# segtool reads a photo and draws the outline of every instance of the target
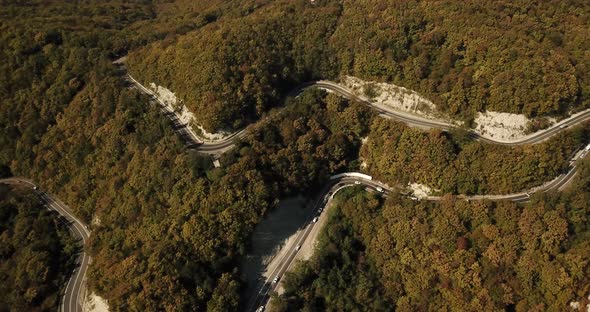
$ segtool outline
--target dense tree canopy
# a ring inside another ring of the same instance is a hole
[[[366,247],[355,232],[353,228],[353,222],[346,217],[338,208],[329,211],[327,223],[320,234],[314,255],[309,262],[295,266],[294,272],[287,272],[282,284],[286,293],[279,299],[275,297],[270,311],[385,311],[390,310],[390,304],[385,297],[385,290],[381,283],[374,261],[367,261]],[[346,199],[356,201],[358,205],[363,205],[365,209],[376,209],[380,202],[374,198],[359,197]],[[348,193],[348,188],[343,191]]]
[[[60,222],[56,213],[49,212],[40,202],[40,198],[28,190],[4,185],[0,185],[0,281],[0,311],[55,311],[60,301],[60,291],[64,286],[68,277],[65,273],[70,271],[73,266],[74,256],[78,246],[65,224]]]
[[[362,156],[367,165],[367,169],[373,176],[392,185],[405,185],[409,183],[421,183],[441,193],[466,194],[503,194],[523,191],[531,187],[543,184],[569,169],[569,162],[577,151],[590,140],[588,123],[561,133],[543,143],[513,147],[488,144],[469,140],[461,130],[446,133],[436,129],[426,133],[418,129],[409,128],[401,123],[376,117],[371,127],[367,142],[363,147]]]
[[[198,113],[198,120],[207,130],[223,128],[237,129],[254,120],[274,106],[281,104],[282,96],[300,82],[321,77],[330,71],[328,55],[324,53],[326,49],[325,35],[334,29],[340,6],[334,4],[318,9],[309,6],[308,2],[298,1],[278,10],[274,2],[254,13],[243,17],[221,19],[217,22],[170,41],[164,40],[135,53],[130,54],[128,62],[131,73],[145,82],[156,82],[177,92],[183,102],[188,104],[191,110]]]
[[[382,0],[346,1],[317,0],[314,5],[307,0],[283,0],[279,1],[241,1],[237,8],[249,8],[239,14],[228,14],[197,30],[149,45],[130,54],[129,63],[132,74],[145,83],[153,82],[173,90],[192,111],[199,112],[198,122],[209,130],[236,129],[257,118],[270,107],[278,105],[280,97],[295,83],[320,78],[336,78],[342,75],[352,75],[367,79],[392,82],[420,92],[432,100],[441,110],[466,120],[472,118],[475,112],[487,110],[525,114],[530,117],[556,115],[590,105],[590,57],[586,51],[590,48],[590,33],[586,31],[590,25],[590,7],[586,1],[479,1],[386,1]]]
[[[124,34],[122,29],[133,21],[149,18],[151,10],[145,5],[132,3],[122,4],[117,1],[88,4],[72,4],[55,1],[26,1],[21,3],[3,4],[0,10],[0,98],[0,173],[7,172],[11,162],[29,162],[33,155],[33,146],[39,142],[40,138],[49,126],[55,123],[57,117],[91,78],[95,69],[108,70],[108,57],[129,48],[140,35],[130,36],[131,32]]]
[[[273,308],[278,311],[316,310],[351,311],[380,309],[402,311],[428,310],[479,311],[501,310],[528,311],[534,310],[563,311],[570,302],[584,299],[588,295],[590,279],[590,265],[587,260],[590,255],[589,236],[590,160],[586,160],[582,166],[577,180],[566,192],[537,196],[530,202],[522,205],[509,202],[477,202],[455,201],[451,196],[436,204],[417,202],[395,195],[384,201],[364,191],[344,192],[338,196],[336,206],[312,259],[299,265],[284,281],[285,293],[274,301]]]
[[[334,171],[347,169],[358,154],[361,135],[366,133],[371,114],[366,107],[317,91],[307,93],[289,103],[286,111],[273,117],[270,123],[254,129],[235,151],[222,158],[223,168],[213,169],[210,158],[186,151],[167,120],[161,116],[157,108],[144,105],[145,99],[135,91],[126,90],[121,79],[108,71],[93,77],[68,105],[34,149],[36,155],[30,164],[13,162],[12,171],[39,181],[66,202],[94,228],[89,250],[93,259],[89,273],[89,286],[106,298],[115,310],[160,309],[171,310],[184,309],[235,310],[239,300],[239,281],[236,273],[237,261],[246,249],[247,237],[266,210],[275,206],[278,197],[312,188]],[[342,126],[350,121],[350,127]]]
[[[572,151],[588,139],[587,130],[573,130],[543,145],[513,149],[466,141],[461,133],[421,132],[377,117],[365,106],[316,90],[284,100],[285,94],[299,82],[348,74],[366,78],[391,81],[423,92],[448,111],[463,116],[484,108],[530,114],[552,114],[587,104],[587,58],[587,3],[518,4],[523,10],[518,14],[504,1],[459,5],[445,1],[409,1],[384,5],[381,1],[317,1],[315,6],[304,0],[112,1],[93,2],[31,1],[6,3],[0,9],[0,176],[20,175],[30,177],[65,202],[94,230],[88,248],[93,259],[88,276],[89,288],[107,299],[113,311],[194,310],[227,311],[238,310],[240,287],[238,263],[247,250],[247,238],[264,215],[283,196],[312,191],[334,172],[360,169],[360,149],[371,173],[393,185],[413,181],[427,184],[446,192],[475,193],[516,190],[540,183],[564,169]],[[394,200],[382,206],[373,198],[358,197],[333,218],[341,224],[323,239],[331,257],[305,274],[315,276],[324,265],[336,268],[324,281],[334,281],[334,289],[325,290],[332,300],[318,299],[312,304],[332,304],[338,308],[377,309],[400,293],[409,305],[424,306],[415,296],[420,285],[399,286],[397,265],[384,270],[383,262],[396,259],[378,259],[373,246],[349,216],[364,201],[376,217],[396,205]],[[53,307],[66,267],[49,262],[55,252],[61,257],[72,250],[46,212],[23,215],[21,207],[36,207],[32,201],[2,199],[0,208],[11,207],[2,228],[4,270],[33,255],[36,269],[53,265],[52,273],[23,281],[11,271],[2,276],[19,286],[1,291],[9,304],[42,309]],[[186,150],[168,121],[146,98],[125,84],[111,62],[129,50],[131,72],[145,82],[153,81],[175,90],[208,129],[238,128],[266,114],[270,119],[253,127],[236,148],[221,158],[222,168],[213,168],[210,158]],[[586,232],[587,195],[570,195],[564,211],[560,200],[546,201],[542,209],[485,203],[488,220],[497,206],[520,213],[528,208],[535,222],[563,226],[562,218],[578,233]],[[530,275],[558,271],[559,256],[578,245],[559,231],[545,235],[539,230],[543,243],[529,248],[555,256]],[[441,215],[436,208],[418,204],[413,221],[429,227]],[[570,283],[537,296],[562,300],[580,278],[573,274]],[[461,288],[462,276],[448,277],[459,291],[444,296],[479,296]],[[360,287],[350,291],[345,287],[356,278],[380,297],[373,299]],[[452,240],[437,243],[443,251],[459,234],[439,225],[437,235],[450,231]],[[470,250],[475,239],[464,229],[460,245]],[[331,246],[350,247],[341,260]],[[354,299],[334,297],[339,291],[358,294]],[[500,234],[516,235],[520,228],[507,226]],[[519,302],[530,293],[517,293],[512,301]],[[280,113],[270,110],[279,104],[288,107]],[[385,225],[357,219],[377,229]],[[23,231],[36,227],[34,236],[26,237]],[[527,287],[534,289],[540,281],[536,277]],[[38,253],[37,246],[47,246],[47,253]],[[387,232],[380,237],[396,241]],[[453,20],[439,17],[455,14]],[[295,298],[296,305],[308,304]],[[368,136],[365,147],[360,138]]]

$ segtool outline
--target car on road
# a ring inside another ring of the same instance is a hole
[[[265,307],[264,306],[260,306],[256,311],[257,312],[263,312]]]
[[[318,221],[318,217],[316,217],[312,220],[314,224],[315,223]]]
[[[37,186],[33,186],[33,190],[37,190],[38,189]]]
[[[563,124],[558,127],[561,129],[563,129],[567,127],[569,125]]]
[[[276,284],[278,282],[279,278],[279,276],[277,276],[273,279],[272,284]]]
[[[355,185],[359,185],[362,183],[359,181],[355,181],[354,183]]]
[[[296,247],[296,251],[299,251],[301,247],[301,245],[297,245]]]
[[[376,190],[381,193],[385,192],[384,191],[383,188],[378,186],[377,188],[376,186]]]

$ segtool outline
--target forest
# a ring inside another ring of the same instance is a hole
[[[590,7],[587,1],[475,1],[386,1],[382,0],[340,1],[319,0],[312,4],[307,0],[259,1],[240,1],[244,8],[250,2],[249,10],[238,14],[227,14],[192,32],[158,41],[130,52],[128,61],[131,74],[145,84],[153,82],[172,90],[194,112],[199,112],[198,122],[208,130],[236,130],[257,119],[270,108],[281,104],[280,98],[296,84],[316,79],[337,79],[345,75],[352,75],[367,80],[390,82],[417,91],[435,103],[439,109],[455,118],[470,122],[476,112],[485,110],[524,114],[529,117],[555,117],[590,106],[590,57],[586,52],[590,47],[589,19]]]
[[[469,2],[464,6],[429,1],[430,6],[411,1],[385,5],[380,1],[318,1],[315,7],[307,1],[123,1],[109,0],[97,2],[27,1],[5,3],[0,10],[0,176],[26,176],[69,205],[93,230],[87,249],[93,260],[88,272],[88,287],[108,301],[112,311],[236,311],[242,303],[238,261],[245,255],[253,228],[284,197],[296,194],[311,194],[334,172],[358,170],[365,160],[371,173],[393,185],[421,182],[448,194],[519,190],[540,183],[566,168],[571,152],[588,140],[587,127],[572,130],[544,144],[515,149],[472,142],[462,133],[421,132],[381,118],[364,106],[321,91],[309,91],[294,99],[284,96],[297,83],[347,74],[393,82],[425,93],[444,109],[446,104],[461,103],[456,112],[461,118],[481,109],[553,115],[587,106],[587,43],[586,20],[588,5],[582,2],[527,4]],[[254,126],[235,149],[221,157],[222,168],[213,168],[211,158],[186,150],[169,121],[136,90],[129,89],[111,61],[128,52],[130,72],[145,82],[155,81],[172,89],[204,119],[198,120],[208,129],[236,129],[267,115],[269,119]],[[345,210],[334,218],[340,223],[325,243],[345,247],[339,236],[355,237],[344,261],[333,254],[328,262],[338,264],[341,275],[348,271],[379,295],[373,302],[366,293],[338,304],[374,309],[393,301],[393,295],[411,293],[394,285],[397,267],[391,268],[391,284],[382,284],[383,262],[372,255],[372,247]],[[10,199],[14,192],[2,190],[1,208],[10,207],[2,225],[42,226],[43,236],[29,244],[52,244],[43,251],[70,253],[68,240],[54,224],[55,217],[44,211],[31,215],[20,213],[22,207],[40,207],[33,199]],[[496,98],[508,91],[492,88],[511,84],[489,82],[501,70],[506,80],[516,71],[534,67],[555,73],[554,82],[530,81],[545,75],[526,76],[513,92],[520,100],[534,98],[522,85],[538,90],[559,85],[559,92],[522,106]],[[31,310],[54,306],[58,286],[43,288],[34,279],[26,286],[38,292]],[[5,290],[7,307],[24,306],[27,288]],[[20,246],[28,238],[2,230],[2,256],[9,253],[4,246]],[[472,36],[473,23],[490,40],[460,44],[456,29]],[[529,65],[529,54],[561,40],[561,44]],[[506,45],[518,37],[529,45],[510,45],[523,51],[505,51],[491,47],[501,41]],[[563,21],[549,40],[545,13]],[[583,197],[577,200],[577,226],[584,226]],[[571,220],[559,210],[563,205],[557,199],[544,205],[548,211],[557,209],[562,219]],[[427,58],[428,67],[414,79],[414,64]],[[436,208],[419,206],[414,212],[426,217],[437,212]],[[63,285],[63,277],[46,275],[45,285]],[[436,14],[460,14],[465,9],[471,13],[451,20],[436,18]],[[446,100],[452,92],[465,92],[465,101]],[[509,29],[513,38],[491,36],[499,29]],[[528,9],[509,20],[515,6]],[[520,170],[493,171],[491,164]],[[512,222],[501,233],[519,231]],[[43,253],[36,267],[45,267],[47,259]],[[482,16],[495,16],[481,29]],[[68,272],[69,267],[54,267],[56,272]],[[441,53],[441,46],[460,54]],[[446,57],[454,60],[451,65],[440,63]],[[449,84],[463,78],[460,88]],[[515,302],[529,294],[514,294]],[[403,21],[390,10],[403,12]],[[352,265],[363,269],[357,273],[349,270]],[[271,108],[285,105],[280,114]],[[503,67],[490,66],[502,59]],[[376,205],[375,214],[386,209]],[[575,5],[577,14],[567,15]],[[364,206],[376,199],[365,198]],[[574,86],[565,84],[573,76]]]
[[[57,214],[49,211],[40,203],[39,197],[28,190],[0,184],[0,281],[0,311],[56,311],[60,302],[60,290],[67,280],[67,272],[71,272],[74,264],[74,256],[77,251],[77,244],[71,236],[65,224],[58,218]]]
[[[439,203],[416,202],[396,194],[386,199],[358,188],[339,193],[313,257],[308,262],[301,262],[284,279],[285,293],[273,298],[272,311],[351,311],[368,310],[423,311],[427,310],[466,311],[564,311],[571,301],[579,301],[585,306],[590,288],[590,247],[589,239],[590,160],[585,160],[574,183],[566,192],[537,195],[528,203],[477,201],[457,201],[450,195]]]
[[[540,144],[509,147],[470,140],[465,132],[460,130],[445,132],[438,130],[424,131],[408,127],[402,123],[377,117],[371,125],[367,141],[361,152],[361,158],[366,165],[366,170],[374,177],[393,186],[398,185],[403,187],[410,183],[418,183],[426,185],[438,194],[504,194],[521,192],[542,184],[569,170],[570,166],[569,162],[578,150],[590,142],[590,122],[562,132]]]

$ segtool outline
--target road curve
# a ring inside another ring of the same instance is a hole
[[[82,241],[82,246],[85,246],[90,236],[90,232],[84,223],[74,216],[72,212],[64,203],[53,197],[49,194],[39,189],[35,183],[28,179],[17,177],[0,179],[1,184],[19,185],[29,187],[37,194],[49,210],[54,210],[59,213],[62,217],[66,219],[70,230],[74,236]],[[90,259],[83,248],[76,260],[77,267],[74,270],[67,284],[59,307],[59,311],[64,312],[82,312],[82,302],[85,289],[85,277]]]
[[[429,128],[438,128],[444,130],[450,130],[458,127],[445,121],[429,119],[412,114],[398,111],[385,106],[376,104],[364,97],[357,96],[353,91],[337,83],[329,81],[317,81],[305,87],[317,87],[331,91],[339,95],[349,99],[359,101],[376,110],[383,116],[404,122],[411,126],[419,126]],[[544,141],[568,127],[590,120],[590,108],[563,120],[548,128],[528,135],[524,137],[512,140],[499,140],[486,137],[472,129],[468,130],[471,138],[488,143],[509,146],[514,146],[528,144],[536,144]]]
[[[328,90],[348,99],[360,102],[377,111],[381,116],[403,122],[409,125],[424,128],[435,128],[445,130],[459,129],[460,127],[445,121],[426,118],[413,114],[396,110],[384,105],[374,103],[367,98],[356,94],[346,87],[335,82],[325,80],[303,83],[292,90],[286,97],[295,97],[306,89],[317,88]],[[214,141],[203,141],[191,130],[189,125],[180,123],[178,114],[170,109],[155,93],[145,87],[130,75],[126,74],[126,79],[134,85],[137,89],[146,94],[159,103],[163,111],[172,121],[180,135],[185,138],[186,145],[198,152],[213,155],[221,154],[231,149],[234,145],[236,140],[245,137],[251,125],[222,139]],[[468,130],[469,136],[473,139],[488,143],[509,146],[514,146],[528,144],[536,144],[544,141],[568,127],[590,120],[590,108],[563,120],[548,128],[514,140],[499,140],[486,137],[472,129]]]
[[[531,195],[537,193],[544,193],[552,191],[560,191],[566,188],[573,180],[577,173],[578,168],[577,163],[578,161],[587,157],[590,153],[590,143],[585,148],[578,151],[570,161],[570,166],[567,172],[561,174],[552,180],[540,186],[535,187],[526,191],[517,193],[498,195],[458,195],[457,198],[467,200],[508,200],[518,202],[528,201]],[[442,196],[430,196],[425,198],[426,200],[437,201],[441,200]]]
[[[342,177],[331,181],[324,187],[315,201],[304,230],[297,235],[295,241],[283,255],[277,267],[262,284],[257,286],[258,290],[257,296],[250,299],[247,305],[247,311],[254,311],[258,307],[266,305],[271,293],[277,289],[280,283],[272,280],[279,279],[289,269],[299,250],[298,246],[306,242],[315,224],[314,219],[316,211],[324,209],[335,193],[343,188],[359,184],[376,191],[381,189],[386,197],[391,190],[388,186],[376,181],[352,177]],[[400,121],[412,126],[416,126],[424,128],[436,128],[444,130],[460,129],[458,126],[441,120],[428,119],[417,115],[394,110],[389,107],[377,104],[364,97],[356,95],[353,91],[337,83],[329,81],[316,81],[303,84],[292,90],[288,96],[294,97],[309,88],[318,88],[325,89],[352,100],[358,101],[377,111],[382,116]],[[130,82],[135,85],[137,89],[147,94],[159,103],[168,116],[173,122],[177,130],[185,128],[186,129],[178,132],[182,135],[187,132],[191,133],[187,145],[192,149],[204,154],[218,155],[232,148],[237,140],[247,135],[251,125],[221,140],[204,142],[193,133],[188,124],[180,124],[178,115],[174,112],[152,92],[142,85],[130,75],[126,74]],[[469,136],[473,139],[488,143],[509,146],[514,146],[528,144],[536,144],[544,141],[568,127],[576,125],[590,120],[590,108],[563,120],[549,128],[545,129],[515,140],[499,140],[486,137],[472,129],[468,130]],[[543,185],[524,192],[499,195],[458,195],[457,199],[472,200],[508,200],[518,202],[528,201],[531,194],[542,192],[559,191],[563,189],[573,180],[577,171],[576,160],[587,156],[589,150],[585,150],[576,158],[572,160],[570,170],[551,181]],[[435,201],[443,200],[441,196],[429,196],[424,200]],[[267,118],[260,122],[267,122]]]
[[[347,176],[332,179],[324,186],[315,200],[308,216],[304,224],[304,230],[299,233],[295,239],[293,244],[285,246],[287,252],[283,253],[278,265],[275,268],[268,276],[267,280],[256,286],[258,290],[256,297],[250,298],[247,307],[247,311],[254,311],[261,306],[266,306],[271,294],[277,290],[280,284],[281,277],[289,270],[297,256],[299,250],[298,246],[310,243],[310,234],[315,226],[314,218],[321,216],[320,208],[323,212],[329,205],[331,200],[336,193],[344,188],[357,185],[361,185],[378,193],[380,189],[385,197],[394,189],[380,182],[359,177]],[[541,186],[533,188],[528,191],[510,194],[500,195],[476,195],[472,196],[458,195],[456,198],[466,200],[508,200],[516,202],[524,202],[529,200],[531,195],[537,193],[543,193],[551,191],[561,191],[570,184],[573,180],[577,173],[577,168],[576,161],[587,157],[590,152],[590,144],[588,149],[581,150],[572,160],[570,168],[567,172],[559,176],[553,180]],[[430,196],[423,199],[430,201],[440,201],[444,197],[438,196]],[[278,282],[272,282],[276,278]]]

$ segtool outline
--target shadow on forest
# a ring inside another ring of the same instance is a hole
[[[246,287],[242,295],[242,299],[245,305],[251,298],[255,297],[259,289],[263,284],[265,280],[263,275],[267,266],[285,245],[290,236],[294,235],[297,231],[303,228],[310,213],[310,206],[311,202],[300,196],[281,200],[278,208],[271,212],[257,225],[251,238],[249,250],[241,263],[242,280],[246,282]]]

